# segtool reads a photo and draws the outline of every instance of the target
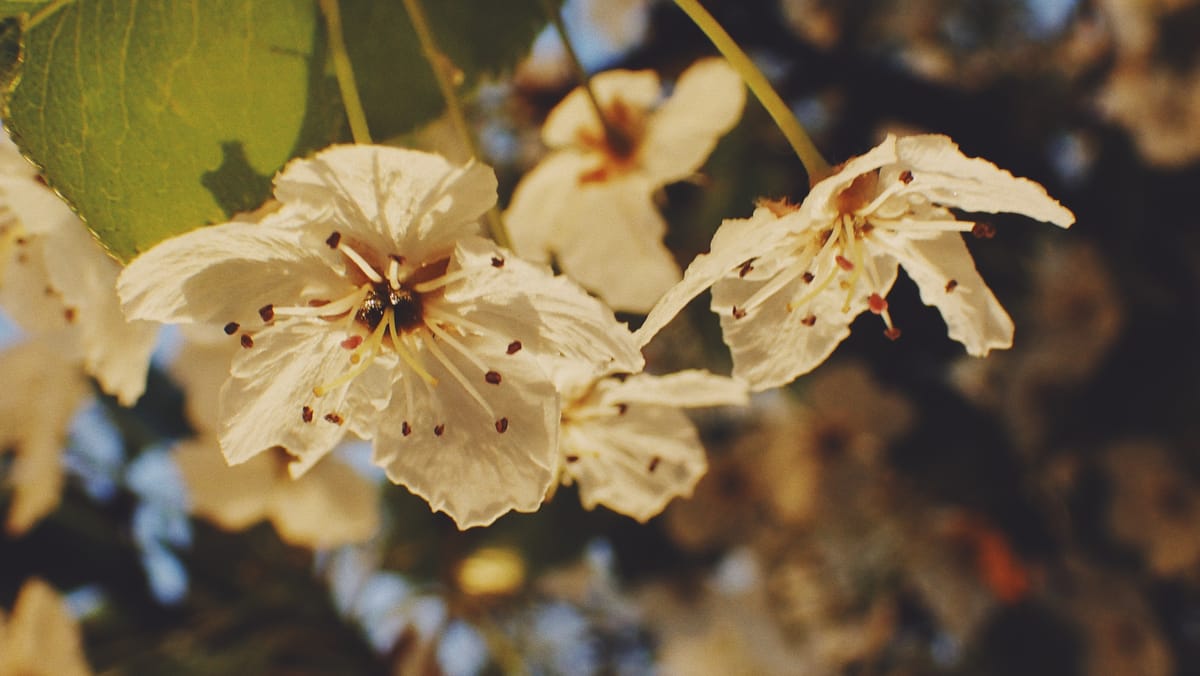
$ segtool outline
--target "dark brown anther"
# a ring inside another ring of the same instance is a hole
[[[343,424],[344,420],[340,415],[335,412],[331,412],[324,416],[324,420],[339,426]]]
[[[810,314],[800,321],[804,326],[811,327],[816,324],[817,318],[814,314]]]
[[[64,311],[64,316],[65,320],[69,323],[74,323],[77,313],[75,309],[67,307]]]
[[[887,301],[877,293],[872,293],[868,299],[868,307],[871,312],[878,315],[886,311],[888,307]]]
[[[624,403],[617,403],[617,411],[618,415],[625,415],[628,409],[628,404]]]
[[[403,421],[401,427],[401,431],[403,436],[407,437],[412,434],[412,429],[410,425],[407,421]]]
[[[839,254],[835,258],[837,265],[841,268],[846,271],[850,271],[854,269],[854,263]]]
[[[746,310],[738,308],[733,305],[731,313],[734,319],[740,319],[745,317],[747,313]]]
[[[341,347],[348,350],[353,350],[363,343],[363,337],[359,335],[354,335],[340,342]]]
[[[495,428],[498,433],[502,433],[506,432],[509,426],[509,422],[507,417],[503,417],[495,422]]]
[[[996,231],[993,225],[986,223],[980,222],[973,225],[971,232],[974,237],[981,239],[992,239],[995,235]]]
[[[810,272],[804,272],[801,278],[805,284],[811,284],[814,279],[814,275]]]
[[[274,314],[273,304],[268,304],[258,309],[258,313],[264,322],[269,322],[273,320]]]
[[[302,419],[305,423],[309,423],[313,420],[314,414],[312,408],[308,406],[304,406],[302,409]]]
[[[253,338],[248,334],[242,334],[240,341],[243,348],[249,348],[253,347],[254,343]]]
[[[510,343],[507,347],[506,353],[510,355],[514,354],[522,349],[522,343],[518,340]]]
[[[899,180],[906,185],[912,182],[913,178],[913,173],[909,170],[903,170],[899,176]]]
[[[758,258],[751,258],[741,264],[739,271],[739,278],[744,278],[747,274],[753,270],[753,262]]]
[[[445,424],[439,424],[434,427],[434,432],[435,436],[442,436],[444,432],[445,428]]]
[[[579,460],[579,456],[573,455],[568,455],[563,458],[568,463],[574,463]]]
[[[339,232],[335,231],[324,241],[331,249],[335,249],[339,248],[341,236]]]
[[[238,331],[240,327],[238,323],[234,322],[230,322],[225,325],[223,329],[226,335],[234,335]]]
[[[946,294],[954,291],[958,285],[958,281],[951,279],[946,283],[945,290]]]
[[[653,474],[661,462],[661,456],[654,456],[650,461],[648,467],[648,471]]]
[[[500,268],[504,266],[505,260],[500,257],[493,256],[491,259],[491,263],[493,267]]]
[[[502,380],[501,374],[495,371],[488,371],[485,375],[485,379],[487,383],[494,385],[499,385]]]
[[[884,331],[884,334],[889,340],[894,341],[898,340],[901,336],[901,330],[895,327],[890,327]]]

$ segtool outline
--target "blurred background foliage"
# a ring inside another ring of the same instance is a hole
[[[189,433],[178,385],[160,367],[140,404],[127,411],[104,397],[73,430],[67,461],[72,474],[60,509],[22,538],[0,537],[0,607],[10,608],[22,581],[36,574],[63,591],[82,618],[87,658],[97,673],[159,674],[266,673],[672,673],[1168,675],[1200,672],[1200,358],[1200,225],[1194,205],[1200,174],[1200,4],[1189,0],[708,0],[705,4],[764,69],[833,164],[867,150],[887,132],[948,133],[965,151],[1041,183],[1078,216],[1065,232],[998,215],[992,239],[968,239],[978,267],[1018,326],[1015,347],[982,360],[968,358],[902,275],[888,301],[904,337],[886,341],[878,321],[865,314],[832,360],[784,391],[762,395],[747,411],[717,410],[695,416],[709,450],[710,470],[695,493],[644,525],[602,509],[583,511],[573,488],[564,488],[536,514],[509,514],[489,528],[463,532],[398,486],[381,487],[382,532],[368,544],[315,553],[283,542],[268,524],[234,534],[181,515],[186,506],[164,488],[172,471],[163,448]],[[747,216],[760,196],[803,199],[808,178],[761,107],[751,100],[738,127],[722,141],[699,177],[667,188],[661,202],[671,228],[667,241],[682,265],[704,250],[721,219]],[[713,48],[672,3],[633,0],[567,0],[568,24],[589,68],[655,69],[668,81]],[[575,86],[550,34],[515,74],[486,80],[469,98],[468,111],[501,181],[501,203],[541,154],[537,130],[550,108]],[[702,297],[649,347],[649,371],[730,368],[717,322]],[[405,142],[439,145],[437,126]],[[439,36],[455,54],[454,33]]]

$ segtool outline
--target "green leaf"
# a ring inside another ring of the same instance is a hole
[[[42,7],[51,4],[52,0],[0,0],[0,17],[6,17],[15,16],[21,14],[32,14]]]
[[[269,195],[270,177],[291,158],[346,138],[344,110],[327,61],[325,27],[313,0],[163,0],[146,4],[130,0],[76,0],[57,4],[19,32],[20,19],[0,21],[0,84],[4,85],[3,117],[6,129],[115,256],[127,260],[165,238],[228,219],[233,213],[258,207]],[[400,2],[342,0],[345,35],[373,135],[382,140],[408,131],[440,114],[445,104]],[[484,75],[510,68],[527,50],[544,21],[539,0],[425,0],[431,23],[448,58],[464,71],[464,90]],[[35,10],[45,2],[0,2],[0,14]]]
[[[444,110],[444,104],[431,68],[424,58],[416,34],[401,3],[369,0],[344,0],[341,5],[347,46],[372,134],[377,139],[386,139],[409,131],[431,120]],[[547,22],[540,0],[423,0],[423,5],[440,48],[463,75],[462,91],[470,91],[483,76],[499,74],[511,69],[527,54],[534,39]]]
[[[25,152],[41,166],[48,182],[70,202],[115,255],[126,260],[164,238],[208,223],[224,221],[235,210],[255,207],[263,200],[270,176],[290,157],[331,140],[337,125],[336,109],[329,107],[330,93],[322,59],[324,44],[315,8],[309,0],[202,0],[138,3],[127,0],[78,0],[53,12],[24,35],[23,71],[5,100],[4,122]]]

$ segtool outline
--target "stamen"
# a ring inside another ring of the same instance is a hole
[[[253,347],[254,343],[253,338],[248,334],[242,334],[240,341],[242,347],[248,349]]]
[[[363,273],[368,279],[377,284],[385,281],[362,256],[350,246],[344,243],[338,243],[337,250],[339,251],[353,262]]]
[[[271,322],[274,318],[274,309],[272,304],[267,304],[259,309],[258,313],[264,322]]]
[[[872,217],[870,223],[876,227],[896,231],[903,230],[911,232],[922,232],[926,231],[935,232],[964,232],[972,230],[976,224],[970,221],[963,221],[951,219],[937,220],[917,220],[909,218],[892,219]]]
[[[396,289],[400,288],[399,275],[400,260],[394,256],[389,256],[388,272],[388,280],[389,284],[392,289]]]
[[[865,264],[861,250],[853,229],[853,220],[848,216],[843,216],[842,223],[847,243],[844,247],[849,246],[853,263],[852,267],[853,272],[847,286],[847,294],[843,305],[842,312],[850,312],[850,302],[853,297],[857,283],[862,274]]]
[[[352,311],[358,307],[372,287],[368,284],[363,284],[347,295],[333,301],[319,305],[314,305],[279,307],[273,307],[273,316],[320,317],[331,317]]]
[[[464,329],[473,334],[486,337],[497,337],[500,335],[494,330],[461,317],[455,314],[446,312],[434,307],[427,306],[423,308],[426,319],[434,319],[442,324],[454,326],[462,332]]]
[[[424,345],[429,351],[480,406],[487,412],[488,416],[494,419],[496,414],[488,402],[461,372],[441,349],[433,339],[424,341]]]
[[[422,380],[428,386],[437,386],[439,381],[426,370],[417,358],[414,350],[410,350],[404,338],[397,331],[394,313],[388,312],[388,323],[390,327],[392,344],[395,351],[401,358]]]
[[[223,330],[226,335],[235,335],[241,326],[236,322],[229,322],[224,326]]]
[[[313,419],[314,413],[312,408],[308,406],[304,406],[302,409],[302,420],[306,423],[310,423]]]
[[[495,421],[495,428],[498,433],[505,433],[509,426],[509,422],[507,417],[503,417]]]
[[[896,195],[908,190],[908,185],[911,181],[911,173],[909,173],[909,181],[904,181],[902,178],[883,190],[870,202],[853,212],[854,215],[859,216],[872,213],[878,209],[885,201]]]
[[[508,346],[506,350],[506,354],[510,355],[514,354],[522,349],[522,343],[518,340],[513,340]]]
[[[388,325],[382,322],[350,356],[350,361],[354,366],[331,382],[313,387],[313,394],[318,397],[322,397],[330,391],[352,380],[366,370],[377,355]],[[362,359],[365,353],[366,358]]]
[[[495,385],[499,385],[502,381],[502,377],[500,373],[495,371],[488,371],[485,375],[485,381],[490,384]]]
[[[416,284],[411,288],[420,293],[426,293],[443,287],[451,283],[470,276],[471,272],[465,269],[461,269],[451,273],[444,274],[439,277]]]
[[[489,370],[482,360],[464,345],[456,339],[448,332],[437,325],[438,323],[426,320],[425,324],[434,334],[443,340],[469,360],[477,368],[481,371],[485,372]]]

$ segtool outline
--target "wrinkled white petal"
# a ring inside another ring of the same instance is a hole
[[[615,370],[633,372],[640,371],[644,362],[640,351],[628,339],[628,328],[616,320],[611,310],[565,277],[551,275],[548,270],[510,255],[487,240],[471,239],[460,242],[451,269],[472,270],[473,274],[446,293],[446,301],[456,305],[465,319],[492,329],[495,335],[511,341],[519,341],[522,350],[551,359],[562,357],[579,360]]]
[[[6,618],[0,612],[0,673],[22,675],[86,676],[92,673],[85,660],[81,632],[78,624],[57,592],[45,582],[35,578],[24,583],[18,595],[10,617]]]
[[[682,280],[661,297],[635,334],[637,345],[644,346],[693,299],[723,277],[736,274],[742,264],[753,258],[767,255],[785,242],[788,232],[777,217],[767,209],[759,207],[749,219],[726,219],[714,235],[709,253],[697,256],[688,267]]]
[[[445,512],[461,529],[486,525],[510,510],[527,512],[537,510],[554,479],[559,408],[555,390],[530,351],[522,350],[509,354],[505,341],[466,335],[458,340],[501,378],[492,384],[471,360],[443,342],[437,346],[444,358],[436,357],[426,345],[416,356],[437,384],[431,385],[411,369],[401,366],[401,378],[392,395],[392,403],[382,418],[375,441],[375,463],[384,468],[389,478],[427,500],[432,510]],[[469,390],[450,369],[465,377]]]
[[[661,86],[657,74],[648,70],[638,71],[614,70],[600,73],[591,78],[590,84],[601,106],[607,109],[616,100],[640,113],[653,107],[661,96]],[[595,138],[602,138],[603,128],[585,91],[581,88],[576,88],[555,107],[548,116],[542,130],[542,140],[548,147],[555,148],[571,145],[579,142],[579,133],[583,131]]]
[[[240,531],[266,518],[272,488],[282,473],[281,461],[275,454],[265,453],[251,458],[241,465],[228,466],[215,439],[202,438],[180,442],[173,450],[173,456],[187,486],[190,512],[211,521],[228,530]]]
[[[681,411],[670,407],[645,404],[628,405],[623,415],[584,421],[566,426],[563,431],[562,447],[566,462],[563,470],[579,487],[581,503],[589,510],[600,504],[643,522],[660,513],[673,498],[690,495],[695,485],[707,469],[705,454],[693,424]]]
[[[522,257],[534,262],[547,263],[561,238],[559,230],[569,226],[563,216],[577,199],[574,193],[579,184],[579,178],[595,162],[584,154],[572,152],[552,153],[535,167],[526,173],[514,191],[511,203],[503,217],[509,232],[514,250]]]
[[[906,272],[918,286],[923,302],[939,309],[947,325],[949,337],[965,345],[969,354],[979,357],[986,356],[991,349],[1012,347],[1014,326],[1011,318],[984,282],[976,269],[972,258],[960,234],[947,233],[933,240],[912,240],[897,243],[895,253]]]
[[[659,108],[649,122],[644,143],[639,154],[639,160],[648,175],[661,185],[686,178],[701,166],[712,151],[720,137],[731,130],[741,116],[745,101],[745,88],[738,73],[720,57],[699,60],[681,75],[670,98]]]
[[[456,167],[440,156],[417,151],[379,146],[344,145],[330,147],[311,158],[292,161],[276,179],[275,196],[285,205],[313,215],[310,220],[328,222],[330,231],[337,230],[379,251],[399,251],[413,260],[430,260],[447,256],[456,239],[479,233],[478,220],[496,202],[496,180],[491,168],[478,164]]]
[[[746,310],[745,316],[735,317],[733,308],[742,307],[757,290],[770,282],[731,277],[718,281],[713,287],[712,310],[719,314],[725,342],[730,348],[734,361],[733,375],[749,384],[754,392],[786,384],[820,365],[850,333],[850,324],[868,305],[865,281],[870,275],[862,274],[853,294],[833,282],[807,301],[789,309],[788,305],[809,295],[811,285],[798,276],[756,308]],[[873,276],[881,282],[879,293],[886,296],[896,278],[898,269],[895,259],[885,255],[875,255],[865,261],[874,269]],[[826,260],[826,269],[814,268],[818,280],[823,274],[832,275],[833,260]]]
[[[379,530],[379,509],[376,485],[334,456],[316,464],[306,475],[297,479],[282,477],[278,480],[271,495],[270,517],[282,539],[293,544],[316,549],[323,549],[366,541]]]
[[[321,396],[314,394],[314,387],[333,382],[351,368],[350,351],[340,346],[345,334],[309,324],[285,324],[268,328],[255,335],[253,347],[239,351],[233,359],[231,376],[220,393],[220,433],[221,447],[229,464],[239,464],[269,448],[280,445],[297,458],[291,466],[292,475],[298,476],[334,448],[349,429],[360,427],[369,429],[378,410],[386,406],[390,390],[392,355],[382,355],[358,377],[332,388]]]
[[[128,264],[119,276],[117,290],[128,318],[177,323],[206,322],[221,324],[235,322],[245,325],[262,325],[256,310],[265,305],[298,298],[306,291],[348,291],[346,283],[336,276],[324,257],[325,252],[306,240],[303,231],[274,226],[285,216],[278,213],[259,226],[237,222],[201,228],[160,243]]]
[[[963,155],[956,144],[948,137],[940,135],[920,135],[900,138],[895,144],[899,163],[912,171],[915,182],[931,200],[937,203],[971,212],[1008,212],[1020,214],[1063,227],[1069,227],[1075,219],[1071,211],[1049,196],[1041,185],[1028,179],[1015,177],[1010,173],[981,158],[969,158]]]

